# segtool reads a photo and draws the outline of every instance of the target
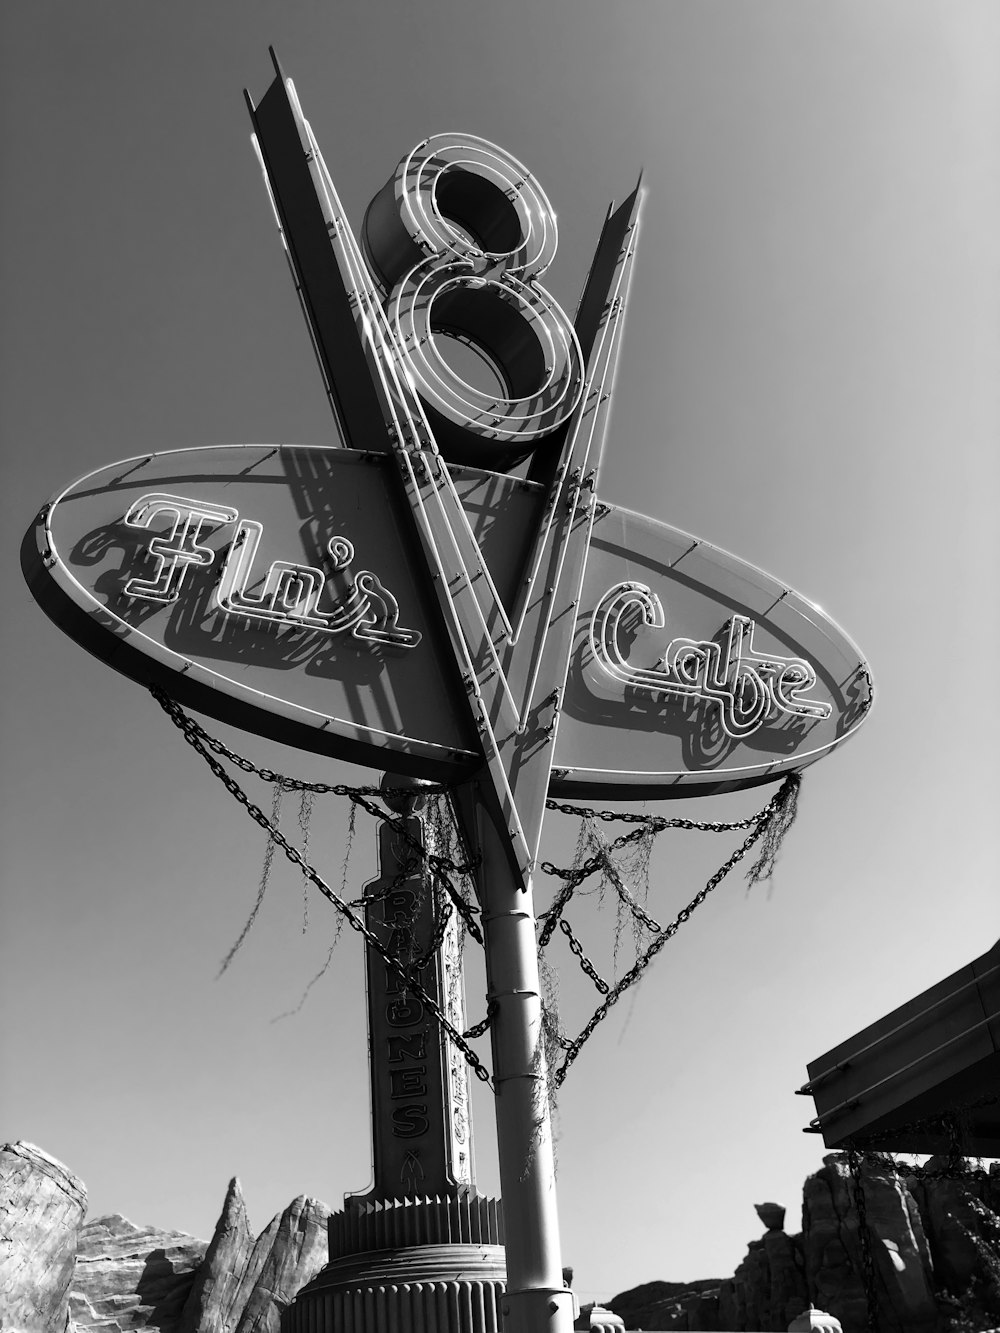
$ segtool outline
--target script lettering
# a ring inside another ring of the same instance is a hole
[[[331,599],[327,610],[320,605],[329,584],[327,572],[307,564],[277,560],[270,563],[258,592],[253,581],[253,568],[264,527],[254,520],[240,519],[236,509],[165,493],[148,493],[134,502],[122,519],[128,527],[147,529],[164,514],[172,518],[170,534],[151,537],[147,550],[158,561],[152,578],[130,578],[124,588],[124,595],[164,603],[176,602],[189,567],[210,567],[217,553],[203,542],[206,528],[236,523],[236,532],[227,554],[214,596],[214,606],[225,614],[332,634],[349,633],[358,640],[410,649],[421,641],[421,633],[398,626],[399,608],[397,600],[370,570],[361,570],[352,578],[347,572],[355,554],[351,541],[338,535],[326,542],[332,577],[342,576],[343,595]]]
[[[150,493],[141,497],[131,505],[124,517],[126,526],[147,529],[160,515],[169,514],[173,519],[170,535],[151,538],[148,549],[158,562],[152,579],[131,578],[125,585],[124,592],[126,596],[167,603],[177,600],[188,569],[192,566],[209,566],[214,558],[214,552],[200,542],[204,525],[208,524],[214,527],[235,521],[238,516],[237,510],[192,500],[166,493]]]
[[[415,646],[421,636],[418,632],[398,627],[398,602],[369,570],[360,571],[350,583],[344,596],[333,601],[331,610],[323,611],[319,605],[327,583],[326,574],[319,568],[293,562],[273,561],[267,569],[260,593],[251,592],[254,562],[263,530],[261,523],[242,519],[229,550],[215,595],[216,605],[224,612],[270,623],[291,624],[333,634],[348,632],[358,639],[407,647]],[[345,537],[334,537],[326,544],[334,575],[344,572],[354,557],[354,546]]]
[[[634,630],[637,612],[642,629],[662,630],[667,625],[661,601],[645,584],[623,582],[610,589],[602,599],[591,621],[590,645],[600,669],[622,685],[656,696],[701,699],[719,704],[723,729],[732,739],[744,739],[754,734],[771,714],[813,719],[829,718],[833,707],[824,701],[800,697],[816,685],[816,672],[807,660],[756,653],[752,642],[756,623],[748,617],[735,614],[716,640],[673,639],[653,666],[632,665],[620,644],[628,629]]]

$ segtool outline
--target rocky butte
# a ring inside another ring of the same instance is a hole
[[[0,1328],[28,1333],[63,1333],[92,1328],[123,1333],[139,1329],[176,1333],[278,1333],[283,1309],[326,1262],[328,1208],[317,1200],[300,1195],[255,1238],[251,1229],[238,1179],[231,1180],[214,1234],[209,1243],[187,1235],[134,1224],[116,1213],[85,1222],[87,1189],[65,1166],[27,1142],[0,1147],[0,1207],[6,1220],[0,1240]]]

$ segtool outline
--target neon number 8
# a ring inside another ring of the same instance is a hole
[[[522,165],[498,147],[479,138],[446,134],[426,140],[407,155],[368,207],[363,228],[363,244],[368,265],[386,293],[386,309],[442,451],[453,460],[494,468],[512,465],[566,422],[578,405],[583,389],[583,359],[572,324],[550,294],[537,281],[556,253],[556,219],[546,196]],[[471,344],[492,365],[503,388],[499,394],[470,385],[445,359],[439,340],[448,335]]]

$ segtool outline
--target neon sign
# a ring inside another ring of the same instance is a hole
[[[651,696],[699,699],[719,703],[723,730],[734,741],[752,736],[773,713],[812,719],[827,719],[832,713],[831,703],[799,697],[817,684],[816,670],[806,659],[757,654],[753,645],[755,621],[744,615],[733,615],[712,641],[675,637],[661,653],[657,646],[666,622],[662,603],[646,584],[623,582],[608,590],[591,619],[590,644],[595,660],[608,675],[624,687],[648,692]],[[651,667],[628,660],[634,653],[649,657],[650,639],[655,649]],[[634,639],[629,652],[623,651],[622,642],[627,637]]]
[[[195,707],[297,746],[416,776],[458,782],[485,766],[525,877],[537,854],[543,793],[586,798],[640,791],[651,798],[703,794],[769,781],[810,764],[855,732],[872,704],[871,677],[861,652],[834,622],[781,581],[674,527],[601,501],[600,470],[638,235],[640,190],[608,213],[575,317],[570,318],[541,284],[558,247],[555,210],[525,164],[476,135],[435,135],[404,156],[353,229],[291,83],[278,78],[252,112],[256,149],[345,447],[219,446],[149,455],[101,469],[57,495],[24,548],[28,579],[46,610],[91,650],[137,680],[158,682]],[[485,391],[467,382],[448,360],[448,339],[475,346],[496,371],[499,387]],[[358,552],[378,551],[378,571],[354,568]]]
[[[223,614],[331,634],[350,633],[359,640],[411,649],[421,640],[420,632],[398,627],[399,603],[371,571],[363,570],[350,578],[345,574],[355,555],[353,543],[339,535],[327,541],[331,575],[344,575],[345,590],[326,612],[319,605],[328,581],[322,569],[302,563],[276,560],[269,564],[260,593],[252,593],[255,560],[264,528],[255,520],[239,520],[239,511],[165,493],[148,493],[130,505],[123,521],[127,526],[148,529],[156,518],[168,513],[174,519],[169,537],[154,537],[147,548],[159,563],[152,579],[130,578],[123,588],[126,596],[166,603],[177,601],[188,568],[211,566],[216,552],[200,542],[204,525],[236,524],[236,532],[222,567],[213,602]]]

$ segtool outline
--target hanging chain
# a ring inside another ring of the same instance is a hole
[[[670,924],[663,928],[643,954],[612,988],[579,1035],[566,1049],[566,1056],[554,1076],[556,1086],[560,1086],[584,1045],[624,992],[636,982],[658,953],[695,911],[765,833],[775,812],[782,810],[787,785],[782,783],[782,788],[752,821],[752,832]]]
[[[916,1180],[950,1179],[966,1183],[990,1180],[989,1172],[981,1164],[977,1167],[968,1163],[963,1150],[963,1123],[971,1111],[1000,1103],[1000,1094],[991,1093],[920,1119],[909,1121],[866,1136],[861,1143],[855,1142],[854,1150],[863,1161],[875,1169],[898,1172]],[[900,1163],[892,1149],[879,1149],[877,1143],[920,1131],[946,1132],[948,1137],[948,1151],[945,1165],[933,1167],[926,1164]]]
[[[405,821],[388,818],[384,810],[370,799],[384,794],[382,787],[307,782],[258,766],[211,735],[158,686],[152,685],[149,691],[186,737],[197,736],[203,746],[217,756],[225,758],[246,773],[256,775],[266,782],[278,785],[283,791],[344,796],[390,827],[417,852],[423,862],[440,878],[473,938],[479,943],[483,943],[482,933],[472,916],[481,910],[467,901],[451,882],[449,875],[466,876],[479,867],[479,857],[468,863],[455,863],[447,857],[425,852],[420,842],[405,826]],[[440,785],[428,785],[420,788],[421,795],[447,794],[450,788]],[[412,788],[401,788],[402,793],[411,794]]]
[[[557,1047],[564,1051],[568,1051],[573,1045],[572,1040],[566,1036],[559,1024],[557,1008],[543,1000],[542,1007],[542,1029],[547,1040],[552,1046]],[[553,1062],[550,1058],[549,1063],[549,1076],[554,1088],[558,1086],[551,1078],[551,1066]]]
[[[592,981],[599,992],[605,995],[609,993],[610,988],[608,983],[600,976],[591,960],[585,954],[582,943],[574,933],[567,920],[563,916],[559,921],[559,928],[566,935],[571,951],[577,958],[583,971]]]
[[[250,817],[262,827],[285,854],[338,910],[351,928],[362,936],[406,987],[437,1019],[443,1029],[460,1050],[478,1079],[494,1088],[491,1075],[461,1033],[450,1022],[436,1001],[410,973],[408,968],[385,949],[377,937],[297,850],[227,772],[209,750],[203,729],[157,686],[152,686],[150,691],[181,731],[185,739],[205,761],[222,783]],[[269,779],[289,789],[313,790],[319,787],[326,791],[336,791],[336,787],[320,784],[299,784],[289,787],[279,774],[271,774]],[[353,796],[358,789],[343,787],[340,793]],[[245,771],[262,772],[253,766],[248,770],[240,765]]]
[[[353,787],[347,784],[329,784],[296,779],[267,768],[260,767],[230,748],[218,738],[212,736],[159,686],[149,685],[150,692],[167,714],[183,732],[197,735],[205,747],[217,756],[226,759],[246,773],[254,774],[267,783],[277,783],[286,791],[302,791],[351,797],[356,795],[378,796],[382,789],[376,786]],[[447,792],[449,788],[439,785],[429,785],[420,788],[421,795],[432,795]],[[400,788],[401,793],[412,794],[412,788]],[[376,808],[373,812],[384,820],[384,813]]]
[[[310,827],[315,797],[315,793],[303,790],[300,794],[300,800],[297,818],[299,827],[302,837],[302,854],[304,859],[308,861],[309,856]],[[309,882],[307,878],[303,877],[303,917],[302,934],[306,933],[308,929],[308,892]]]
[[[478,1023],[465,1030],[462,1035],[468,1039],[473,1039],[482,1036],[492,1025],[493,1019],[495,1015],[496,1005],[495,1000],[488,1000],[486,1017]]]
[[[351,800],[376,818],[389,825],[401,839],[414,849],[422,863],[443,886],[455,908],[459,913],[469,933],[480,945],[484,944],[482,932],[474,916],[482,911],[479,907],[469,903],[458,889],[452,884],[449,872],[459,876],[468,875],[479,866],[479,858],[467,863],[454,863],[449,858],[426,851],[420,839],[410,832],[403,820],[394,820],[387,818],[381,808],[368,799],[364,788],[346,788],[345,792]]]
[[[867,1333],[878,1333],[879,1327],[878,1304],[870,1233],[867,1221],[866,1195],[862,1175],[861,1155],[851,1146],[848,1150],[848,1162],[854,1188],[854,1201],[858,1224],[858,1234],[862,1265],[862,1276],[865,1293]]]
[[[567,814],[608,822],[621,822],[641,824],[658,833],[670,828],[712,832],[744,831],[751,828],[760,817],[760,813],[741,820],[728,822],[710,821],[699,821],[682,818],[668,818],[641,813],[628,813],[597,809],[548,799],[545,807]]]
[[[608,852],[638,841],[647,835],[649,829],[644,826],[614,839],[610,844],[606,844],[602,850],[583,861],[577,866],[569,868],[560,868],[549,862],[542,862],[541,869],[547,873],[572,883],[574,888],[585,879],[602,868],[603,858]]]
[[[409,860],[398,869],[391,880],[384,888],[347,901],[349,907],[354,908],[368,907],[386,900],[412,877],[418,865],[418,861],[414,858]]]
[[[439,894],[436,906],[437,922],[427,949],[421,954],[408,964],[408,969],[416,974],[422,972],[433,959],[438,950],[443,944],[454,910],[451,902]]]
[[[598,853],[602,862],[602,871],[605,878],[614,888],[621,902],[631,913],[633,917],[652,933],[659,934],[663,927],[646,912],[630,891],[610,854],[610,848],[598,830],[593,828],[591,836],[598,846]],[[644,835],[649,836],[649,830],[644,830]]]
[[[539,914],[537,919],[546,921],[538,942],[539,949],[544,948],[552,937],[564,908],[578,887],[589,877],[604,867],[605,857],[612,851],[639,840],[647,835],[647,829],[643,828],[621,836],[606,846],[604,850],[588,858],[577,867],[566,869],[557,867],[548,861],[542,863],[541,868],[544,872],[564,880],[566,885],[557,896],[550,908]]]

